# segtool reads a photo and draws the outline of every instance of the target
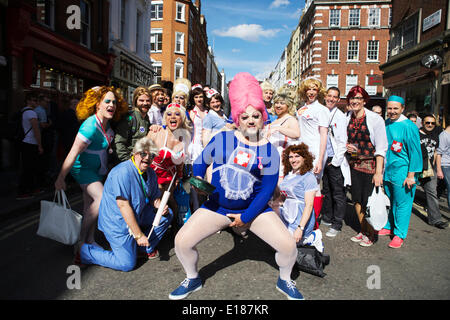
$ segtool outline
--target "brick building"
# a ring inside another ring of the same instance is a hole
[[[380,66],[384,73],[383,80],[389,94],[395,94],[404,97],[406,102],[406,111],[415,110],[420,114],[431,113],[442,116],[448,112],[450,93],[450,53],[448,49],[450,41],[450,33],[449,0],[422,1],[414,0],[392,0],[391,54],[387,63]]]
[[[387,62],[388,52],[391,5],[391,0],[337,0],[333,1],[327,0],[307,0],[300,22],[300,70],[302,79],[313,76],[321,80],[325,87],[336,86],[341,89],[341,97],[345,96],[350,88],[356,85],[364,87],[371,97],[368,107],[377,104],[385,106],[383,95],[382,73],[379,68],[380,64]]]
[[[201,13],[201,0],[196,0],[192,1],[186,0],[151,0],[151,55],[152,65],[157,73],[157,77],[155,82],[169,81],[173,82],[178,78],[182,77],[190,79],[192,83],[204,83],[206,80],[206,72],[208,45],[206,29],[206,19]]]

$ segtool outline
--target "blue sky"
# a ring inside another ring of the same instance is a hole
[[[206,18],[208,39],[209,45],[214,48],[215,59],[219,70],[225,69],[227,81],[231,80],[237,72],[249,72],[259,79],[263,79],[275,66],[288,43],[292,32],[296,27],[300,18],[301,10],[304,6],[304,0],[202,0],[202,11]]]

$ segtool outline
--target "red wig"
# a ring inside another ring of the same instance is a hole
[[[354,97],[359,93],[361,94],[364,99],[364,100],[367,104],[370,98],[369,94],[367,93],[365,89],[358,85],[356,86],[352,87],[349,91],[347,95],[347,101],[349,104],[350,99]]]

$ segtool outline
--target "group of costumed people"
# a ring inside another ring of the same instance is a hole
[[[203,240],[229,226],[239,234],[249,230],[276,250],[275,260],[280,268],[276,288],[290,299],[304,299],[290,276],[297,257],[297,246],[304,244],[312,245],[322,252],[323,247],[316,217],[322,202],[327,209],[323,218],[339,230],[342,225],[342,204],[321,195],[319,184],[324,174],[332,167],[342,173],[342,191],[349,180],[357,182],[357,189],[352,187],[352,196],[361,225],[361,231],[352,241],[373,241],[373,233],[364,221],[365,205],[373,187],[383,184],[383,168],[386,191],[394,199],[389,221],[381,232],[405,239],[414,192],[414,174],[421,170],[420,144],[418,150],[420,162],[415,167],[416,137],[401,115],[405,104],[399,96],[388,100],[388,108],[394,115],[385,124],[381,117],[364,108],[368,95],[362,87],[354,87],[348,95],[349,111],[347,117],[335,107],[340,93],[335,94],[333,108],[328,108],[319,102],[327,94],[319,80],[312,78],[304,80],[297,91],[296,85],[289,82],[276,92],[265,83],[260,84],[250,73],[238,73],[230,83],[229,94],[231,113],[228,119],[223,111],[224,98],[214,89],[205,90],[199,85],[191,86],[187,78],[175,82],[172,101],[161,115],[160,86],[153,90],[136,90],[133,99],[139,122],[147,116],[153,119],[126,151],[131,156],[107,171],[108,154],[113,153],[114,134],[110,121],[118,121],[116,140],[124,142],[127,126],[120,127],[120,119],[126,118],[128,106],[117,89],[105,86],[92,88],[86,92],[77,107],[77,116],[83,122],[71,150],[63,164],[55,185],[56,190],[65,189],[65,179],[69,171],[82,188],[84,203],[84,219],[79,243],[76,247],[75,263],[94,264],[128,272],[134,268],[138,257],[154,258],[158,256],[156,247],[175,218],[181,224],[175,238],[175,252],[186,273],[186,279],[169,295],[170,299],[182,299],[203,286],[197,270],[198,254],[196,247]],[[180,220],[177,200],[173,196],[174,189],[179,186],[190,190],[193,212],[187,220]],[[191,176],[210,182],[215,188],[208,196],[195,186],[187,187],[182,178],[187,169]],[[103,232],[112,250],[106,250],[95,242],[94,234],[98,217],[98,230]],[[306,103],[297,110],[300,98]],[[356,158],[347,157],[349,153],[359,154]],[[163,196],[167,193],[171,194],[166,203]],[[398,143],[402,146],[399,151],[395,147]]]

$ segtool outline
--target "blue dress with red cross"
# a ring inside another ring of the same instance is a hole
[[[241,214],[241,220],[245,223],[252,221],[256,216],[264,212],[273,211],[268,204],[277,185],[278,180],[280,157],[275,147],[269,142],[260,146],[252,146],[245,144],[237,139],[233,131],[223,131],[214,136],[193,164],[193,170],[194,176],[204,177],[209,164],[213,164],[212,178],[211,182],[216,188],[209,198],[201,207],[225,215],[230,213],[235,214]]]

